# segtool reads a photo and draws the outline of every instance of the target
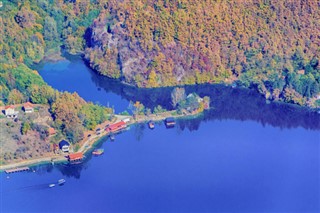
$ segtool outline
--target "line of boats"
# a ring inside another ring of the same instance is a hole
[[[164,121],[165,125],[167,128],[171,128],[175,126],[175,119],[172,117],[167,117]],[[151,129],[154,129],[155,127],[155,122],[151,120],[147,123],[149,125],[147,126]]]
[[[72,163],[81,163],[84,156],[83,157],[82,153],[80,157],[74,155],[78,154],[80,153],[74,153],[71,157],[71,153],[69,156],[69,160],[72,157]],[[164,120],[165,122],[166,127],[169,128],[174,127],[175,123],[175,119],[173,117],[169,117]],[[103,154],[104,153],[104,149],[100,148],[99,149],[95,149],[92,151],[92,155],[95,156],[99,156]],[[105,127],[111,129],[110,132],[109,137],[111,141],[114,141],[115,139],[115,131],[111,131],[112,129],[109,124]],[[152,120],[150,120],[147,124],[150,129],[154,129],[155,127],[155,122]],[[54,184],[50,184],[50,187],[54,187],[56,185]],[[99,128],[96,130],[98,132],[102,130]],[[123,129],[121,125],[121,128],[119,127],[120,129]],[[61,184],[60,182],[57,184]],[[118,129],[118,126],[116,126],[117,127]],[[115,130],[118,131],[120,130]],[[122,126],[122,123],[121,124]],[[74,156],[76,157],[73,157]]]

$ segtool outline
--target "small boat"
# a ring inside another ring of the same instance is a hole
[[[115,140],[115,136],[113,134],[111,135],[110,136],[111,141],[114,141]]]
[[[58,182],[59,185],[62,185],[66,182],[65,179],[59,179]]]
[[[149,120],[148,125],[150,129],[154,129],[155,127],[155,125],[153,121],[150,121]]]
[[[95,149],[92,153],[92,154],[97,156],[103,154],[104,153],[104,149]]]
[[[175,126],[175,119],[173,117],[169,117],[165,119],[165,124],[167,128],[171,128]]]
[[[55,187],[55,184],[49,184],[50,189],[51,188]]]

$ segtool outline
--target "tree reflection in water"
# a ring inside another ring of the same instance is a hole
[[[233,88],[229,86],[219,85],[198,85],[194,86],[185,86],[186,94],[195,92],[201,96],[209,96],[211,101],[211,107],[212,109],[204,113],[204,116],[197,117],[191,121],[185,121],[187,126],[192,130],[196,129],[194,127],[198,126],[201,121],[230,119],[243,121],[250,120],[258,122],[264,125],[267,124],[277,127],[284,128],[291,128],[302,127],[306,129],[320,129],[320,114],[303,107],[298,106],[291,104],[273,102],[269,104],[267,104],[263,96],[253,89],[237,88]],[[160,104],[167,109],[172,109],[170,97],[173,87],[160,88],[154,89],[140,89],[130,86],[122,84],[118,81],[109,79],[98,75],[93,71],[91,71],[92,80],[100,87],[109,92],[113,92],[130,101],[139,101],[147,107],[152,109]]]

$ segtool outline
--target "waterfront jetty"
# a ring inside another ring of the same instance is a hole
[[[8,174],[19,172],[28,171],[31,169],[28,167],[20,167],[18,168],[8,169],[4,171]]]

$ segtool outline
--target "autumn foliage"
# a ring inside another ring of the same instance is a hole
[[[86,50],[86,57],[92,67],[102,74],[114,78],[120,78],[127,82],[140,87],[152,87],[224,82],[229,83],[236,81],[241,85],[248,87],[255,87],[268,98],[272,99],[272,94],[284,99],[286,88],[292,89],[305,98],[315,97],[319,92],[320,79],[319,62],[320,24],[320,11],[317,1],[309,0],[287,0],[283,1],[273,0],[220,1],[176,0],[172,1],[162,0],[143,0],[128,1],[109,0],[107,5],[94,22],[91,28],[91,41]]]

